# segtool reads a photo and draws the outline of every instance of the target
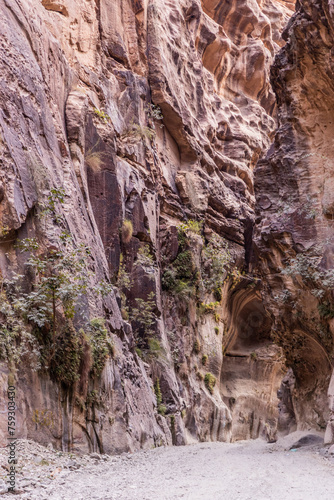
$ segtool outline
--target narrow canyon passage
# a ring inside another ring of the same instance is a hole
[[[9,478],[14,484],[11,490],[23,498],[149,500],[154,499],[329,500],[333,490],[334,400],[334,12],[330,0],[303,0],[296,4],[283,0],[0,0],[0,443],[1,447],[0,493],[6,494]],[[312,446],[290,449],[300,432],[320,437]],[[6,455],[8,441],[15,439],[13,469]]]
[[[279,419],[277,394],[287,371],[283,351],[272,340],[273,316],[263,306],[264,279],[253,244],[256,200],[254,190],[254,169],[271,145],[277,126],[277,107],[269,76],[275,56],[284,44],[281,33],[292,14],[292,3],[269,0],[261,5],[243,0],[230,3],[218,1],[104,0],[95,5],[87,0],[0,0],[2,16],[0,53],[3,76],[1,91],[0,137],[1,172],[0,189],[0,261],[1,405],[6,405],[6,383],[15,380],[17,438],[29,438],[63,451],[120,453],[153,446],[176,445],[206,441],[233,441],[266,436],[271,440],[280,426],[290,431],[290,419]],[[5,421],[0,421],[1,443],[5,444],[7,430]]]

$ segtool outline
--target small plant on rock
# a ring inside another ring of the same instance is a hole
[[[39,203],[37,207],[38,209],[38,215],[40,220],[46,220],[51,219],[55,223],[60,226],[65,227],[65,220],[63,216],[59,212],[58,207],[64,204],[66,195],[64,188],[51,188],[49,194],[45,203]],[[29,238],[21,241],[29,241]]]
[[[199,341],[199,340],[196,339],[194,342],[193,349],[196,354],[199,354],[201,349],[201,345]]]
[[[151,142],[155,139],[156,135],[156,133],[154,129],[150,127],[141,125],[132,121],[130,124],[129,128],[123,133],[123,137],[131,137],[138,138],[143,141],[147,139]]]
[[[162,395],[160,387],[160,381],[158,377],[154,386],[154,388],[157,402],[157,406],[159,406],[162,402]]]
[[[258,356],[256,352],[252,352],[250,355],[250,358],[254,361],[256,361],[258,358]]]
[[[172,434],[175,434],[175,415],[171,415],[170,418],[171,430]]]
[[[167,412],[167,407],[165,405],[161,404],[158,407],[158,413],[163,416],[165,416],[166,410]]]
[[[91,371],[92,375],[97,377],[101,375],[104,367],[109,356],[113,357],[115,353],[115,349],[114,345],[109,336],[108,331],[105,326],[105,322],[103,318],[95,318],[90,321],[89,330],[89,342],[91,346],[92,353],[92,357],[93,361]]]
[[[219,306],[219,302],[211,302],[207,304],[206,304],[202,302],[199,307],[198,310],[198,311],[200,315],[209,314],[215,314],[217,313],[217,309]]]
[[[10,232],[10,228],[5,224],[0,224],[0,238],[3,238],[7,236]]]
[[[184,223],[181,223],[178,227],[178,232],[179,240],[181,243],[183,239],[187,237],[187,233],[193,233],[199,235],[201,235],[202,230],[203,226],[203,222],[201,221],[191,220],[191,219]]]
[[[331,302],[325,301],[318,305],[318,310],[321,317],[325,319],[330,319],[334,318],[334,309],[330,303]]]
[[[152,120],[161,121],[163,120],[163,115],[160,107],[151,103],[150,103],[146,106],[146,110],[148,115]],[[161,122],[160,127],[161,128],[163,128],[163,124]]]
[[[144,355],[142,350],[137,346],[135,347],[135,351],[140,358],[143,359],[144,359]]]
[[[129,309],[129,316],[131,321],[138,324],[139,328],[143,328],[145,336],[150,337],[154,332],[154,327],[156,320],[155,307],[156,309],[155,299],[155,295],[153,291],[148,294],[148,295],[146,300],[141,298],[135,298],[135,307]]]
[[[117,275],[116,283],[121,293],[121,297],[124,302],[125,302],[126,298],[125,294],[125,290],[130,290],[133,285],[133,281],[130,275],[126,270],[123,254],[121,254],[120,257],[120,262],[119,269]]]
[[[34,323],[40,328],[49,325],[53,331],[54,340],[56,340],[57,320],[57,310],[62,309],[66,318],[73,318],[75,311],[75,305],[79,296],[86,291],[88,282],[87,280],[86,257],[91,254],[89,248],[82,244],[75,248],[71,245],[72,239],[66,240],[61,248],[52,247],[43,252],[36,240],[27,238],[18,242],[18,247],[24,252],[30,252],[30,256],[27,261],[26,266],[35,277],[32,292],[17,294],[13,301],[13,305],[20,310],[23,318]]]
[[[74,327],[71,320],[67,320],[57,337],[57,343],[55,344],[45,345],[44,351],[47,358],[50,357],[50,373],[57,381],[68,387],[72,385],[80,379],[80,367],[83,351],[84,340],[82,331],[77,332]]]
[[[178,253],[175,259],[165,270],[162,276],[162,285],[163,289],[171,293],[181,300],[188,300],[197,297],[199,282],[199,269],[193,254],[191,243],[190,234],[195,234],[200,235],[202,228],[202,223],[197,221],[189,220],[188,222],[180,224],[178,227],[178,242],[179,244]]]
[[[145,244],[139,248],[137,256],[137,263],[140,264],[145,267],[150,267],[154,265],[154,259],[150,251],[149,245]]]
[[[93,390],[89,392],[87,396],[86,403],[87,407],[97,406],[101,406],[102,404],[102,398],[98,391],[94,390]]]
[[[233,262],[233,258],[229,250],[227,242],[222,238],[215,234],[213,234],[208,243],[204,248],[202,254],[202,281],[204,289],[207,293],[213,293],[219,302],[222,298],[221,289],[232,268]]]
[[[41,356],[40,347],[36,338],[30,331],[28,326],[13,303],[14,299],[12,294],[15,290],[12,286],[14,280],[8,281],[1,278],[0,281],[0,359],[6,361],[11,370],[25,357],[29,365],[35,372],[41,368],[40,358]]]
[[[211,373],[206,373],[205,377],[204,378],[204,382],[206,387],[210,393],[211,394],[213,394],[214,387],[216,383],[216,377]]]
[[[151,338],[149,339],[148,340],[149,352],[153,357],[158,358],[162,351],[163,350],[160,341],[155,338]]]
[[[104,123],[108,123],[108,122],[110,119],[109,115],[102,110],[97,109],[99,108],[94,108],[94,112],[97,117]]]
[[[121,230],[121,234],[123,243],[129,243],[131,240],[133,233],[133,226],[132,222],[128,219],[125,219],[123,222]]]
[[[104,160],[105,153],[101,151],[93,151],[93,147],[85,155],[85,163],[90,167],[93,172],[98,172],[100,171],[103,164]]]

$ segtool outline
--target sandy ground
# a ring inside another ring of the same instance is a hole
[[[18,451],[18,491],[16,495],[2,493],[3,498],[19,498],[33,500],[55,499],[74,500],[162,500],[166,499],[203,500],[332,500],[334,496],[334,460],[324,456],[324,450],[317,446],[301,448],[294,451],[288,451],[291,444],[302,435],[296,433],[274,444],[268,444],[262,440],[234,443],[205,443],[182,447],[162,448],[115,457],[99,456],[95,454],[85,457],[78,457],[68,454],[55,452],[30,442],[21,442]],[[5,450],[1,450],[2,468],[2,481],[6,481],[6,473],[4,469]]]

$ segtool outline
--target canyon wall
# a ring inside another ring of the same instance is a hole
[[[183,444],[200,440],[238,440],[265,434],[272,439],[278,422],[278,391],[286,372],[282,348],[273,343],[270,334],[275,313],[270,314],[263,308],[260,279],[253,273],[252,231],[254,219],[253,169],[271,145],[276,127],[276,100],[269,81],[270,66],[283,43],[281,33],[292,13],[292,3],[275,1],[162,0],[0,0],[1,12],[0,215],[1,322],[2,326],[1,407],[5,407],[8,376],[17,389],[18,437],[26,437],[67,450],[117,452],[167,444]],[[259,192],[268,191],[270,214],[275,218],[275,188],[281,187],[267,171],[260,178]],[[258,224],[259,250],[263,259],[276,243],[264,248],[263,228]],[[6,441],[7,429],[1,420],[2,441]],[[293,182],[289,167],[283,183]],[[326,363],[319,346],[319,363]],[[272,311],[269,297],[265,304]]]
[[[325,442],[333,442],[333,382],[329,385],[333,364],[333,330],[334,326],[333,291],[333,210],[334,206],[332,149],[333,117],[333,17],[332,6],[325,1],[302,1],[283,34],[287,43],[277,56],[271,71],[271,79],[277,99],[279,127],[273,144],[266,158],[259,162],[255,176],[255,188],[257,195],[257,216],[254,237],[257,264],[262,273],[263,281],[262,295],[265,308],[270,313],[273,320],[272,334],[277,344],[282,346],[290,371],[284,382],[285,391],[290,391],[290,418],[293,412],[299,428],[326,429]]]

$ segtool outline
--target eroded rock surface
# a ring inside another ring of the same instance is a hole
[[[71,234],[74,249],[82,242],[90,247],[88,289],[80,298],[73,321],[76,329],[85,329],[90,318],[104,317],[115,349],[99,378],[86,376],[82,360],[79,382],[72,387],[63,387],[45,370],[34,372],[25,360],[16,375],[19,435],[67,449],[115,452],[163,444],[181,444],[197,440],[228,440],[274,434],[277,424],[277,392],[283,377],[283,357],[270,338],[271,320],[262,305],[257,281],[249,274],[254,207],[253,168],[271,144],[275,128],[275,99],[269,81],[269,69],[276,52],[283,44],[280,34],[292,11],[289,2],[240,0],[230,3],[208,0],[159,1],[155,0],[103,0],[97,3],[87,0],[38,1],[1,0],[1,89],[0,266],[3,279],[12,280],[14,271],[24,274],[27,293],[35,278],[26,274],[26,256],[14,245],[27,238],[36,238],[40,249],[57,248],[64,229]],[[56,199],[57,217],[41,219],[40,212],[54,190],[65,189],[64,200]],[[226,263],[223,274],[215,275],[213,264],[218,247],[226,251],[217,258]],[[113,291],[98,295],[93,287],[104,280],[113,284]],[[146,316],[155,315],[152,325],[137,319],[145,306]],[[9,373],[4,362],[2,370],[3,398]],[[330,212],[329,194],[324,202]],[[7,432],[1,423],[3,439]]]
[[[256,247],[264,282],[263,297],[265,308],[270,311],[274,322],[272,331],[277,341],[283,348],[288,364],[292,368],[295,378],[291,387],[292,405],[299,428],[327,428],[326,441],[333,442],[333,382],[329,385],[333,364],[333,191],[332,187],[333,165],[332,154],[333,116],[333,14],[331,5],[325,1],[305,1],[300,4],[283,35],[287,42],[276,58],[272,70],[271,77],[278,104],[279,128],[273,145],[266,159],[260,162],[256,170],[255,183],[258,204],[257,225],[255,236]],[[328,410],[327,388],[330,406]]]

